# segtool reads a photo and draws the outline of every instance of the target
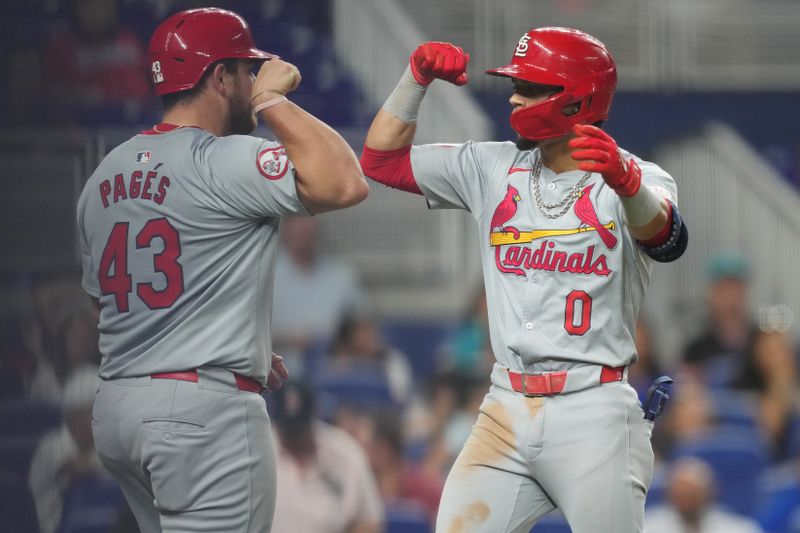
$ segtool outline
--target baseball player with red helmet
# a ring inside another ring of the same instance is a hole
[[[246,21],[231,11],[209,8],[181,12],[168,18],[155,30],[148,48],[152,79],[165,107],[163,121],[127,141],[108,154],[87,182],[77,205],[85,290],[95,299],[99,312],[102,381],[94,405],[93,435],[102,462],[119,482],[142,531],[266,532],[271,528],[276,493],[274,460],[268,418],[261,391],[278,387],[287,374],[280,358],[271,354],[270,328],[273,274],[280,217],[316,213],[350,206],[364,199],[368,189],[353,151],[335,131],[285,98],[301,82],[298,68],[256,47]],[[276,142],[250,136],[258,115],[274,131]]]
[[[429,41],[413,51],[408,68],[369,128],[361,161],[366,176],[390,186],[425,196],[429,207],[467,209],[477,222],[495,363],[491,376],[491,385],[471,434],[451,470],[442,497],[436,529],[441,532],[527,532],[539,518],[554,508],[561,508],[574,533],[642,533],[645,497],[652,475],[651,416],[644,413],[633,388],[627,384],[627,367],[635,362],[634,327],[654,263],[676,260],[687,246],[687,230],[678,212],[675,181],[664,170],[622,149],[601,128],[608,115],[617,80],[613,58],[600,40],[569,28],[538,28],[525,33],[516,45],[510,63],[487,73],[509,79],[513,86],[511,124],[519,136],[517,143],[507,142],[412,146],[418,110],[428,85],[438,78],[459,85],[466,84],[469,55],[453,44]]]

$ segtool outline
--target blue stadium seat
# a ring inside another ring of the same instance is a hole
[[[121,507],[124,501],[124,497],[117,483],[103,473],[84,477],[74,481],[64,493],[61,523],[58,529],[58,533],[108,533],[116,521]]]
[[[751,401],[743,394],[724,389],[711,390],[712,401],[714,408],[714,414],[717,422],[723,429],[727,429],[758,432],[756,418],[755,407]]]
[[[531,531],[531,533],[573,533],[563,516],[560,512],[556,511],[548,514],[541,518]]]
[[[419,505],[413,502],[405,502],[387,505],[386,512],[386,528],[385,533],[431,533],[432,529],[430,525],[429,520],[423,508]]]
[[[334,398],[337,403],[360,405],[367,404],[375,406],[383,406],[388,407],[394,405],[388,384],[383,376],[370,373],[349,373],[324,377],[318,384],[319,395],[326,395]]]
[[[23,483],[15,476],[2,473],[0,477],[0,518],[0,533],[24,532],[29,533],[39,533],[39,527],[34,503],[28,487],[27,481]]]
[[[657,469],[654,473],[653,479],[647,493],[646,504],[647,507],[651,507],[663,504],[666,497],[666,489],[667,487],[665,474],[662,469]]]
[[[452,330],[452,325],[445,322],[438,323],[398,322],[389,322],[383,326],[383,331],[388,343],[403,352],[409,358],[414,375],[418,377],[422,376],[427,378],[434,373],[436,362],[436,351]]]
[[[32,437],[7,437],[3,436],[0,440],[0,473],[6,475],[15,477],[20,482],[27,484],[30,467],[33,456],[38,446],[39,439]]]
[[[39,437],[48,431],[57,427],[61,421],[61,412],[59,408],[51,404],[40,402],[34,402],[27,399],[15,399],[0,402],[0,427],[2,431],[3,438],[10,437]]]
[[[758,480],[767,464],[766,452],[763,443],[757,435],[745,431],[721,430],[694,441],[679,445],[672,454],[671,459],[686,456],[700,457],[710,465],[716,476],[719,503],[735,511],[750,516],[754,514],[757,501],[757,492]]]

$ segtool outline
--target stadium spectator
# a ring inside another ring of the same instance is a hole
[[[641,399],[644,398],[648,389],[654,380],[662,374],[658,356],[655,352],[655,344],[652,332],[648,322],[642,313],[636,323],[635,336],[635,345],[637,353],[637,362],[629,367],[628,381],[634,388]]]
[[[315,399],[313,389],[303,384],[291,380],[284,383],[282,389],[271,397],[270,412],[275,428],[276,465],[278,491],[272,531],[298,533],[376,533],[381,531],[384,519],[382,502],[365,454],[357,442],[344,431],[315,418]]]
[[[29,485],[35,502],[41,533],[53,533],[59,525],[62,512],[62,499],[65,491],[73,482],[88,475],[107,476],[100,462],[94,447],[91,427],[93,403],[99,380],[98,375],[99,368],[90,364],[74,369],[67,379],[62,399],[62,407],[64,418],[62,427],[44,436],[33,457],[29,478]]]
[[[668,503],[647,510],[645,521],[645,530],[649,533],[758,533],[762,531],[758,524],[748,518],[718,508],[714,502],[714,476],[710,467],[699,458],[687,457],[677,460],[672,466],[668,483]]]
[[[68,109],[72,121],[79,125],[100,125],[114,123],[140,123],[150,118],[154,101],[148,81],[148,71],[143,44],[132,31],[120,25],[118,0],[68,0],[70,29],[56,35],[45,48],[44,57],[50,98],[57,106]]]
[[[796,367],[790,341],[784,333],[779,331],[762,331],[750,317],[748,306],[748,287],[749,263],[741,254],[723,253],[713,257],[708,264],[710,283],[708,298],[709,324],[706,330],[688,345],[685,351],[684,361],[689,369],[711,386],[735,391],[744,401],[752,404],[758,413],[759,428],[769,447],[774,459],[786,457],[790,426],[794,412],[796,380]]]
[[[676,376],[676,384],[673,396],[668,405],[663,423],[663,431],[654,432],[653,439],[654,450],[658,456],[667,456],[672,449],[682,444],[698,440],[710,435],[715,430],[714,407],[712,397],[704,384],[697,381],[689,375],[680,375]]]
[[[364,306],[363,290],[356,274],[349,264],[339,259],[322,254],[319,249],[319,223],[316,218],[304,217],[290,217],[282,220],[282,249],[276,260],[272,324],[273,350],[285,357],[287,366],[297,375],[304,353],[314,345],[330,341],[340,320],[348,313],[362,310]]]
[[[375,321],[363,314],[348,314],[341,320],[331,346],[331,350],[321,363],[320,378],[323,382],[328,378],[334,378],[348,376],[373,376],[385,382],[391,395],[392,403],[403,404],[409,401],[413,392],[413,378],[411,366],[405,354],[392,347],[387,345]]]
[[[758,330],[750,315],[748,296],[749,261],[742,255],[735,252],[723,252],[713,256],[707,263],[707,272],[709,283],[707,296],[708,322],[704,330],[688,343],[684,351],[683,360],[687,367],[704,382],[716,387],[731,387],[748,378],[747,373],[752,370],[752,358],[751,353]]]
[[[752,359],[747,363],[748,371],[736,384],[738,390],[758,395],[758,420],[761,431],[770,446],[773,457],[780,460],[786,458],[790,451],[789,447],[791,425],[796,413],[795,401],[796,397],[797,377],[795,361],[790,340],[785,333],[777,331],[760,331],[756,336],[752,351]]]
[[[444,483],[444,477],[441,472],[432,471],[407,460],[405,454],[405,446],[402,422],[395,416],[388,416],[384,413],[376,412],[370,418],[370,426],[369,439],[365,447],[386,508],[405,506],[410,503],[423,509],[433,527]]]
[[[435,375],[430,382],[427,397],[419,401],[413,402],[406,413],[406,432],[410,443],[419,450],[421,465],[428,471],[446,474],[449,470],[467,439],[479,412],[479,408],[488,387],[488,376],[477,377],[465,376],[453,373]]]
[[[0,334],[1,343],[0,348],[0,399],[20,398],[30,393],[32,381],[38,367],[48,364],[48,359],[43,350],[41,336],[41,328],[33,316],[14,315],[3,319]]]
[[[93,317],[85,312],[78,311],[68,315],[63,319],[57,335],[54,356],[49,359],[43,356],[37,356],[38,367],[32,381],[30,395],[32,399],[48,401],[56,403],[61,396],[65,381],[74,370],[86,364],[99,365],[101,357],[98,348],[98,335],[96,323]],[[37,331],[30,331],[31,344],[36,346]]]
[[[482,282],[474,293],[466,310],[453,333],[439,350],[442,360],[440,364],[444,372],[453,372],[460,375],[475,377],[481,377],[489,374],[495,359],[493,354],[488,331],[489,325],[485,290]]]

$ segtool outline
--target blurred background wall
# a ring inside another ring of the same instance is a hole
[[[680,208],[690,230],[690,247],[679,263],[656,266],[641,325],[639,390],[658,372],[683,376],[670,417],[659,424],[655,440],[661,461],[649,506],[676,506],[669,489],[689,477],[699,487],[695,505],[712,505],[702,467],[671,470],[678,456],[702,457],[716,479],[716,499],[728,510],[758,521],[765,531],[800,531],[798,472],[800,425],[796,419],[797,328],[791,327],[800,310],[800,195],[800,4],[795,0],[403,0],[8,0],[0,25],[0,229],[0,515],[13,531],[122,531],[131,523],[119,494],[94,461],[79,420],[86,412],[86,367],[99,364],[94,323],[80,284],[74,206],[85,179],[110,148],[159,120],[159,107],[150,87],[145,52],[149,35],[161,19],[181,9],[212,5],[236,10],[249,21],[258,45],[298,65],[304,80],[291,99],[341,132],[358,154],[371,119],[404,70],[409,53],[423,40],[450,40],[471,53],[470,84],[463,89],[436,82],[422,106],[418,143],[514,139],[508,120],[510,84],[482,73],[508,61],[519,37],[532,26],[572,26],[605,41],[617,61],[620,81],[607,130],[627,149],[664,167],[678,182]],[[370,463],[390,531],[427,531],[444,475],[467,433],[486,386],[489,360],[480,267],[474,228],[462,212],[429,212],[421,199],[372,184],[369,200],[355,208],[286,227],[283,257],[286,273],[301,264],[310,279],[292,278],[276,296],[276,348],[286,354],[295,375],[314,385],[318,418],[350,434]],[[326,302],[299,306],[297,294],[316,283],[329,288]],[[392,468],[400,464],[413,483],[394,485]],[[533,531],[566,531],[557,517]]]

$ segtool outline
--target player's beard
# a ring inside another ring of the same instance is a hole
[[[229,102],[229,131],[233,134],[246,135],[251,133],[257,127],[257,121],[252,109],[248,96],[244,94],[244,91],[237,91]]]
[[[538,147],[539,142],[535,140],[525,138],[519,135],[515,142],[517,149],[521,151],[527,151],[532,150]]]

